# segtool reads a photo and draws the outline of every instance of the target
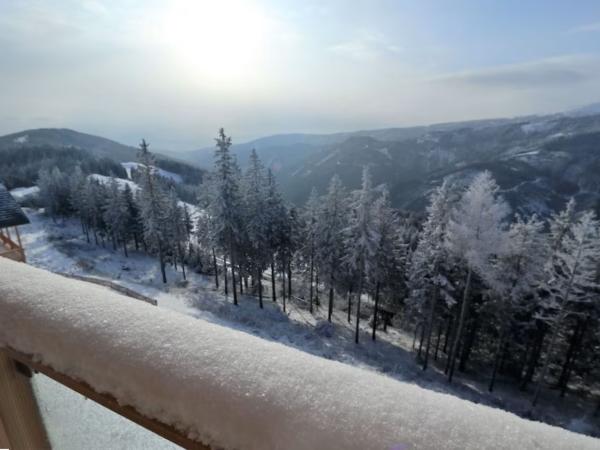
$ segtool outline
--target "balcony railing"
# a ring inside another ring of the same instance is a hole
[[[103,287],[63,277],[8,260],[0,260],[0,348],[4,363],[0,367],[0,413],[12,448],[41,448],[47,445],[39,415],[23,387],[27,368],[41,372],[68,387],[186,448],[265,449],[419,449],[423,448],[568,449],[598,449],[600,441],[551,426],[522,419],[512,414],[427,390],[367,371],[321,358],[240,332],[159,308],[121,295]]]

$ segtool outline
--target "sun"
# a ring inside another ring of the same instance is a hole
[[[266,17],[256,5],[248,1],[234,0],[209,1],[204,0],[180,0],[170,4],[163,17],[161,34],[169,49],[178,61],[193,71],[195,75],[217,81],[240,80],[257,64],[262,56],[268,25]]]

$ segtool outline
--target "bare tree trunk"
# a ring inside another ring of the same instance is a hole
[[[167,283],[166,273],[165,266],[164,252],[162,244],[162,243],[159,238],[158,241],[159,260],[162,278],[163,283]]]
[[[263,299],[262,280],[261,274],[262,270],[258,268],[257,279],[258,284],[259,302],[259,306],[262,310],[264,306],[263,303]]]
[[[419,344],[418,349],[417,356],[420,360],[422,353],[422,349],[424,341],[425,335],[425,326],[424,322],[421,322],[421,330],[419,340]]]
[[[242,269],[241,265],[238,265],[238,269],[239,287],[240,295],[243,295],[243,280]]]
[[[348,306],[347,319],[348,323],[351,323],[351,318],[352,300],[352,288],[350,288],[350,290],[348,292],[348,296],[347,298],[348,302]]]
[[[309,301],[310,301],[309,305],[309,309],[311,314],[313,313],[313,284],[314,262],[314,252],[311,251],[310,264],[310,278]]]
[[[363,275],[361,272],[359,279],[358,297],[357,300],[356,321],[355,330],[355,343],[358,344],[359,340],[359,333],[360,313],[361,301],[361,297],[363,282]]]
[[[212,248],[213,263],[215,275],[215,285],[217,290],[219,289],[219,285],[218,268],[217,262],[216,253],[214,248]]]
[[[282,297],[282,301],[285,302],[286,294],[286,285],[285,272],[283,269],[280,274],[281,278],[281,287]],[[281,263],[283,264],[283,267],[285,267],[285,263]]]
[[[531,354],[528,363],[527,369],[520,386],[521,391],[527,389],[527,385],[532,379],[541,354],[546,333],[544,330],[541,330],[536,333],[535,340]]]
[[[235,264],[233,255],[233,251],[232,250],[231,261],[231,268],[232,286],[233,300],[233,304],[237,306],[238,305],[238,301],[236,285],[235,270]]]
[[[288,295],[291,300],[292,296],[292,278],[291,261],[291,257],[289,262],[288,260],[287,273],[288,271]],[[284,306],[284,310],[285,312],[285,308]]]
[[[574,363],[579,353],[587,327],[589,320],[589,316],[588,315],[583,323],[583,325],[578,318],[576,327],[568,349],[567,356],[559,380],[559,385],[561,388],[561,397],[565,396],[568,384]]]
[[[455,366],[455,361],[457,356],[458,348],[468,310],[469,304],[469,298],[472,275],[472,271],[469,267],[465,288],[463,294],[463,298],[459,320],[454,339],[450,356],[450,364],[448,377],[448,381],[452,382]]]
[[[181,263],[183,279],[184,281],[188,278],[186,278],[186,273],[184,259],[183,252],[180,247],[179,249],[180,255],[181,261],[180,261]],[[179,244],[178,245],[179,247]]]
[[[372,340],[374,341],[376,340],[376,336],[377,322],[379,310],[378,305],[379,307],[379,299],[380,283],[379,280],[376,284],[374,308],[373,320],[372,335]]]
[[[498,369],[500,365],[500,361],[504,352],[505,348],[506,332],[506,328],[503,324],[500,334],[497,348],[494,360],[494,365],[488,389],[489,392],[492,392],[494,387],[495,382]]]
[[[224,289],[225,295],[227,298],[228,294],[228,274],[227,261],[227,257],[225,254],[223,257],[223,264],[224,284]]]
[[[447,349],[449,341],[450,336],[452,332],[453,325],[454,315],[453,313],[450,313],[448,317],[447,325],[444,338],[444,343],[443,350],[442,348],[443,353],[447,354]]]
[[[128,259],[128,251],[127,246],[127,242],[124,238],[123,242],[123,246],[124,254]]]
[[[443,330],[443,320],[441,319],[437,322],[439,322],[438,327],[437,339],[436,344],[434,355],[434,360],[437,361],[438,357],[439,350],[441,342],[441,337]]]
[[[463,373],[466,369],[466,365],[468,361],[473,347],[476,340],[476,336],[480,322],[478,321],[476,316],[471,316],[468,321],[468,332],[463,339],[463,345],[461,353],[460,351],[459,365],[458,370]]]
[[[547,350],[542,367],[542,371],[535,390],[534,396],[532,400],[532,406],[535,406],[538,402],[541,391],[542,386],[545,381],[549,367],[552,356],[552,352],[556,343],[558,336],[562,319],[559,315],[559,319],[556,323],[551,337],[550,343]]]
[[[277,301],[276,288],[276,281],[275,270],[274,257],[272,254],[271,259],[271,277],[272,297],[273,301],[275,302]]]
[[[424,360],[422,369],[425,370],[427,369],[430,351],[431,345],[433,326],[434,328],[435,312],[438,300],[439,292],[439,287],[435,285],[430,308],[430,314],[428,323],[427,334],[427,340]]]
[[[320,305],[319,292],[319,270],[315,271],[315,304],[317,307],[317,309]]]

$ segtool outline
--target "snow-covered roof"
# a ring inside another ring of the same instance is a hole
[[[234,449],[346,449],[496,449],[598,449],[600,444],[598,440],[544,424],[525,420],[509,413],[424,389],[364,370],[321,358],[237,331],[133,300],[98,286],[66,278],[10,260],[0,260],[0,345],[13,348],[58,371],[87,383],[99,392],[112,394],[121,404],[130,405],[146,416],[160,420],[215,448]]]
[[[0,183],[0,228],[4,228],[21,225],[29,223],[29,220],[13,197],[3,184]]]

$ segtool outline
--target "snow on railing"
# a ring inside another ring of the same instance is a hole
[[[76,380],[94,392],[114,399],[115,403],[190,439],[215,448],[236,449],[414,449],[445,448],[468,449],[492,448],[499,449],[599,449],[600,441],[551,426],[522,419],[512,414],[424,389],[364,370],[324,359],[238,331],[151,306],[88,283],[70,279],[8,260],[0,260],[0,346],[16,357],[23,355],[40,367],[46,367],[68,380]]]

